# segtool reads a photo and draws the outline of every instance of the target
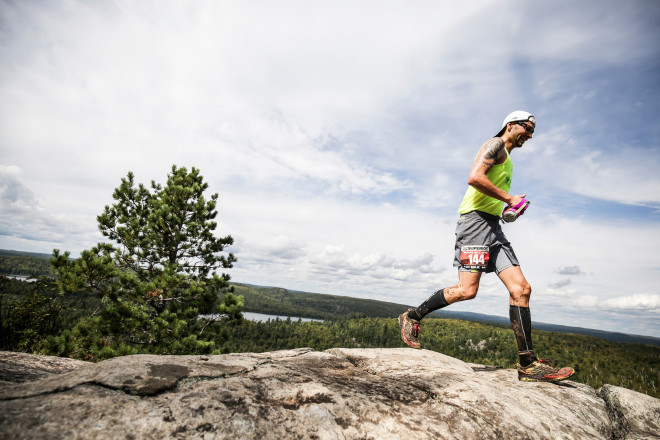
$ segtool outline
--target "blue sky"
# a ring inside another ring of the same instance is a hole
[[[533,112],[538,122],[534,138],[514,153],[513,193],[526,193],[532,204],[523,219],[504,228],[532,285],[532,320],[660,337],[660,176],[660,4],[655,0],[630,1],[472,2],[306,1],[98,1],[0,1],[0,248],[50,253],[55,247],[76,254],[102,240],[95,220],[128,170],[141,182],[164,181],[172,165],[200,168],[213,193],[219,193],[219,235],[233,235],[238,262],[230,272],[235,281],[416,305],[436,290],[456,283],[457,276],[452,264],[456,211],[465,190],[468,171],[480,145],[499,130],[505,114],[518,109]],[[508,316],[508,295],[495,275],[485,276],[476,300],[453,305],[451,309]]]

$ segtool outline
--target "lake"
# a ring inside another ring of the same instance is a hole
[[[251,321],[260,322],[265,322],[270,319],[272,321],[278,319],[285,321],[290,317],[278,315],[271,315],[258,313],[248,312],[243,312],[244,318]],[[319,319],[303,318],[291,316],[290,318],[292,322],[296,322],[301,319],[304,322],[310,322],[317,321],[319,322],[324,321]],[[200,315],[201,318],[211,318],[217,315],[209,314],[211,315]]]
[[[1,275],[6,278],[11,279],[19,280],[29,282],[34,282],[38,280],[36,279],[26,275]]]
[[[269,320],[274,320],[278,318],[285,321],[289,317],[285,316],[271,315],[249,312],[243,312],[244,318],[253,321],[261,321],[265,322]],[[322,321],[318,319],[304,318],[290,316],[291,321],[297,322],[300,318],[303,322]]]

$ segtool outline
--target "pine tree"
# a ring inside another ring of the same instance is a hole
[[[115,244],[101,243],[89,250],[83,251],[79,259],[71,261],[69,252],[54,251],[52,261],[57,274],[58,285],[63,294],[83,290],[92,291],[102,299],[102,306],[78,324],[70,333],[62,335],[53,348],[61,354],[98,359],[134,352],[169,353],[175,354],[212,351],[214,344],[197,338],[205,327],[198,319],[199,315],[215,312],[229,319],[241,319],[242,297],[233,295],[228,287],[229,275],[215,271],[231,268],[236,259],[232,253],[221,255],[225,248],[234,242],[231,236],[219,238],[214,235],[216,211],[217,193],[208,200],[202,195],[208,187],[197,169],[178,168],[173,166],[164,187],[152,181],[150,189],[141,184],[136,186],[133,173],[129,172],[112,195],[116,203],[105,207],[104,212],[97,217],[101,233]]]

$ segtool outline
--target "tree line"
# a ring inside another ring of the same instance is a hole
[[[343,296],[323,294],[314,294],[306,292],[298,292],[276,287],[260,287],[237,283],[232,283],[235,293],[243,297],[245,304],[249,304],[249,311],[273,315],[284,315],[318,319],[352,318],[369,317],[389,317],[398,315],[403,307],[401,304]]]
[[[50,263],[49,259],[25,255],[18,255],[5,251],[4,252],[0,251],[0,273],[1,275],[46,276],[54,277],[55,273]]]

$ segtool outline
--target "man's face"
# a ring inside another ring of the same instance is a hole
[[[513,123],[512,138],[516,144],[517,147],[521,147],[525,142],[533,137],[533,133],[535,128],[535,124],[530,121],[519,121]]]

